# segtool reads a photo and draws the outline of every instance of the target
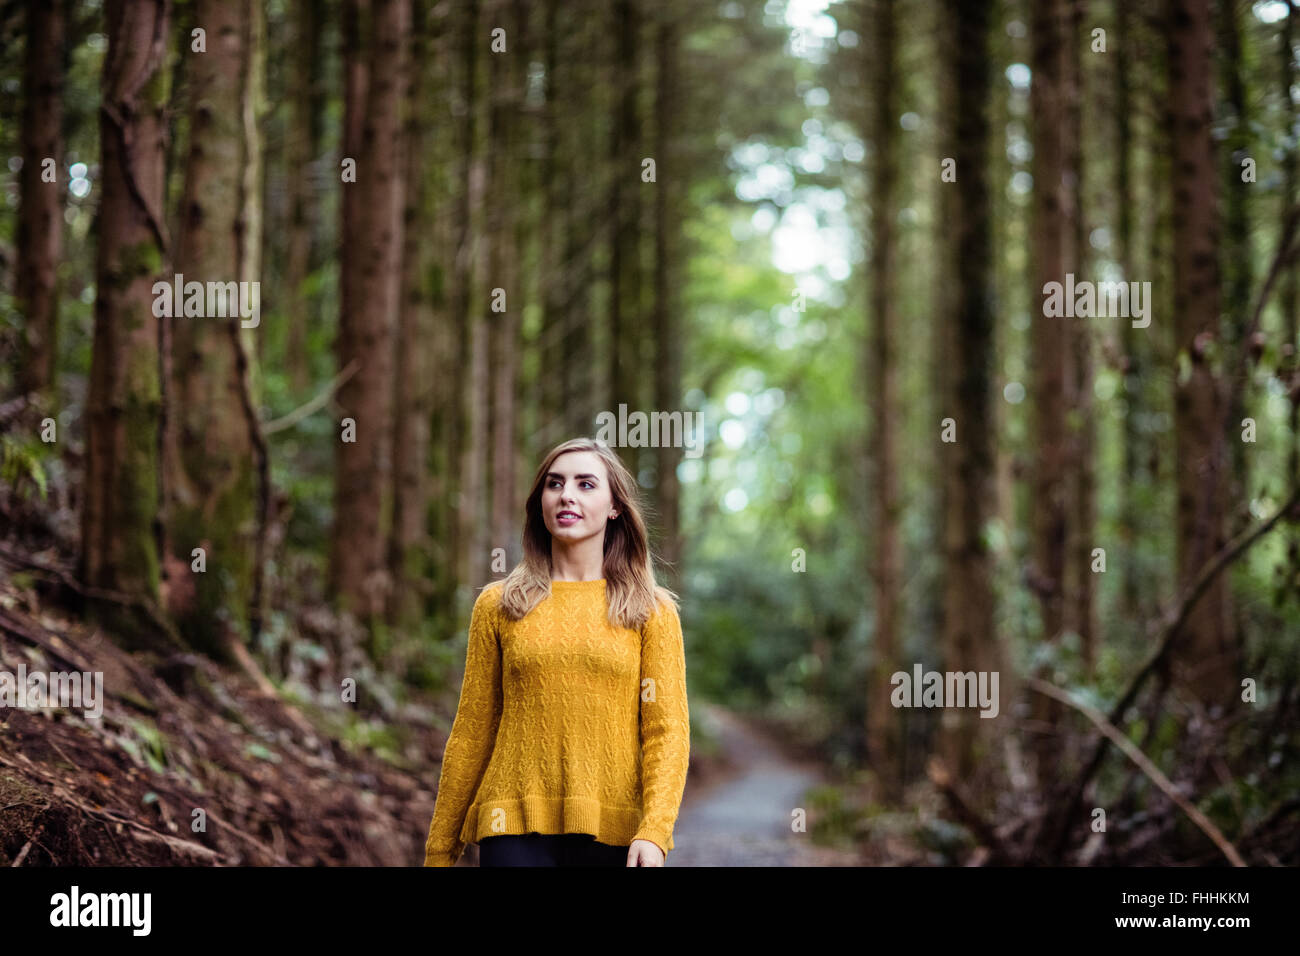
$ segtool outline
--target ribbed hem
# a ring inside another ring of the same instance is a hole
[[[637,833],[643,814],[639,808],[601,804],[597,799],[578,797],[554,798],[538,795],[514,799],[486,800],[472,805],[467,813],[459,838],[466,843],[477,843],[481,838],[498,835],[517,835],[535,832],[546,834],[583,833],[593,834],[598,842],[619,846],[629,845]],[[494,829],[493,825],[499,819],[500,829]]]

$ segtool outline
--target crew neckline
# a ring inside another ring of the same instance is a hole
[[[605,585],[606,579],[602,577],[598,579],[590,579],[579,581],[557,580],[551,580],[552,590],[557,587],[564,588],[569,588],[599,585]]]

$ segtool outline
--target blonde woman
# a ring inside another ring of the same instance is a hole
[[[664,866],[688,771],[690,733],[683,638],[675,593],[656,584],[646,530],[637,503],[637,482],[606,444],[580,437],[553,448],[541,462],[526,502],[522,560],[504,579],[485,586],[473,606],[461,696],[443,757],[435,808],[426,844],[425,866],[454,866],[468,843],[478,843],[481,866]]]

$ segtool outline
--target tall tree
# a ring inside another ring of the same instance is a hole
[[[341,259],[357,266],[340,319],[338,358],[341,369],[355,359],[357,372],[342,385],[337,396],[344,420],[350,419],[354,430],[343,433],[336,447],[335,507],[331,557],[331,586],[341,605],[368,620],[383,612],[386,604],[387,552],[391,468],[393,347],[400,288],[404,182],[400,143],[408,56],[409,0],[372,0],[363,97],[349,97],[348,108],[364,110],[354,182],[342,186],[357,193],[341,239]],[[353,127],[358,118],[351,112],[344,122]]]
[[[992,383],[995,327],[994,292],[992,285],[991,199],[988,169],[990,135],[989,112],[991,69],[988,52],[993,3],[989,0],[944,0],[946,74],[943,82],[947,98],[944,156],[955,160],[957,182],[948,184],[944,270],[954,286],[946,319],[948,344],[955,363],[945,387],[948,411],[957,429],[954,441],[941,446],[945,509],[943,523],[944,559],[943,654],[951,670],[996,670],[999,653],[993,622],[992,560],[984,531],[993,503],[994,468]],[[960,776],[970,775],[978,762],[983,720],[959,713],[952,726],[945,727],[940,747],[951,771]]]
[[[313,298],[306,290],[305,282],[314,264],[317,201],[309,165],[320,155],[323,133],[324,91],[321,40],[324,19],[322,5],[314,0],[293,0],[292,21],[295,36],[292,49],[293,71],[290,81],[289,124],[285,153],[289,196],[287,249],[284,282],[284,306],[288,330],[285,360],[294,389],[306,388],[309,378],[306,331]]]
[[[867,364],[871,395],[868,419],[874,423],[871,460],[875,464],[870,498],[874,503],[874,546],[871,573],[875,626],[874,653],[875,667],[869,692],[868,741],[872,764],[883,783],[896,792],[900,784],[898,723],[890,703],[892,674],[898,670],[900,645],[899,606],[902,572],[898,462],[899,377],[897,364],[896,243],[894,224],[897,214],[898,151],[897,134],[897,25],[895,0],[877,0],[870,21],[874,44],[862,46],[864,71],[871,81],[871,139],[874,155],[871,180],[870,325]]]
[[[560,374],[563,422],[560,440],[591,432],[596,396],[601,390],[594,369],[595,340],[592,313],[597,247],[608,236],[609,221],[600,214],[600,196],[608,166],[590,159],[592,137],[596,135],[595,88],[601,81],[594,52],[599,50],[599,19],[592,14],[601,7],[585,3],[572,7],[571,27],[562,32],[563,89],[573,98],[563,101],[574,106],[574,121],[562,124],[563,197],[578,197],[564,203],[564,249],[561,269],[563,288],[561,311],[562,325],[559,354],[542,374]],[[584,356],[582,361],[571,361],[574,356]]]
[[[682,161],[680,122],[682,99],[679,76],[680,46],[679,9],[669,1],[659,5],[654,30],[655,81],[654,120],[654,150],[657,172],[652,201],[654,222],[653,326],[654,356],[654,401],[656,409],[674,409],[680,400],[682,368],[677,289],[682,246],[679,240],[684,171],[687,165]],[[666,564],[665,575],[673,588],[680,587],[681,538],[680,531],[680,484],[677,472],[684,450],[666,443],[657,448],[655,497],[658,520],[658,552]]]
[[[1042,608],[1042,635],[1045,640],[1058,640],[1065,625],[1066,552],[1069,518],[1067,470],[1069,462],[1066,422],[1067,401],[1072,389],[1067,318],[1044,316],[1044,287],[1049,281],[1064,284],[1066,272],[1074,267],[1075,210],[1069,163],[1072,158],[1068,79],[1066,72],[1068,12],[1065,0],[1046,0],[1031,6],[1032,77],[1030,99],[1033,138],[1032,257],[1031,309],[1031,356],[1035,375],[1033,385],[1033,432],[1038,452],[1033,482],[1035,575]]]
[[[457,325],[457,385],[451,443],[456,474],[455,511],[457,549],[455,582],[460,585],[481,580],[479,569],[487,567],[482,551],[486,539],[482,516],[484,447],[482,421],[486,396],[486,357],[482,341],[483,319],[472,311],[484,300],[478,296],[477,253],[478,232],[475,228],[482,191],[480,184],[482,168],[477,149],[479,100],[478,83],[480,45],[488,38],[480,37],[480,2],[469,0],[457,9],[460,21],[459,61],[463,66],[458,103],[459,200],[455,223],[451,310]]]
[[[640,167],[637,161],[639,126],[636,106],[639,90],[640,11],[636,0],[619,0],[614,4],[612,28],[617,40],[611,47],[610,71],[615,79],[610,96],[612,109],[609,149],[610,186],[609,199],[610,244],[609,267],[609,376],[608,393],[611,410],[625,402],[632,411],[639,406],[637,383],[641,380],[638,334],[643,324],[640,312]]]
[[[1283,346],[1280,352],[1282,359],[1279,372],[1290,389],[1300,389],[1300,338],[1297,333],[1300,325],[1300,263],[1293,262],[1280,279],[1279,300],[1283,322]],[[1279,86],[1282,103],[1289,108],[1293,103],[1292,90],[1296,74],[1294,40],[1294,23],[1300,12],[1300,5],[1288,0],[1289,12],[1279,23]],[[1288,113],[1291,133],[1282,158],[1283,172],[1282,221],[1283,229],[1300,193],[1300,181],[1296,130],[1298,123],[1294,113]],[[1300,475],[1300,392],[1291,391],[1289,422],[1290,439],[1287,456],[1287,473],[1294,482]],[[1300,527],[1293,527],[1288,549],[1291,581],[1300,581]]]
[[[1071,64],[1074,23],[1066,0],[1043,0],[1030,6],[1031,76],[1030,100],[1033,143],[1031,338],[1033,432],[1037,450],[1032,493],[1034,574],[1032,578],[1041,601],[1042,641],[1057,643],[1070,622],[1066,598],[1072,506],[1070,469],[1072,443],[1066,414],[1075,389],[1071,343],[1076,333],[1067,317],[1046,315],[1046,283],[1065,284],[1067,273],[1077,269],[1077,219],[1074,160],[1075,115]],[[1045,735],[1038,739],[1037,756],[1040,781],[1052,777],[1058,755],[1056,742]],[[1035,715],[1042,726],[1056,725],[1062,705],[1041,695],[1034,700]]]
[[[503,27],[494,21],[494,9],[485,3],[481,7],[482,24],[480,30],[471,33],[467,42],[467,88],[466,107],[470,114],[466,134],[468,247],[460,253],[466,256],[467,303],[466,370],[467,378],[463,395],[468,404],[461,450],[460,536],[465,550],[461,583],[476,586],[487,578],[490,558],[490,462],[491,446],[489,426],[492,397],[492,370],[490,366],[490,318],[494,306],[499,300],[495,285],[490,284],[489,265],[484,247],[486,208],[488,198],[487,181],[490,169],[489,145],[479,142],[486,135],[479,113],[491,110],[490,80],[480,84],[480,71],[491,75],[491,61],[481,66],[480,52],[489,58],[504,55],[493,49],[509,39],[496,32]]]
[[[1243,43],[1238,0],[1218,0],[1216,49],[1218,53],[1219,83],[1227,136],[1222,153],[1224,202],[1223,214],[1224,240],[1221,247],[1221,265],[1226,326],[1224,330],[1224,345],[1235,354],[1247,348],[1245,337],[1249,326],[1253,280],[1250,229],[1249,197],[1254,185],[1243,181],[1242,161],[1250,156],[1250,119],[1243,65]],[[1232,440],[1229,444],[1231,467],[1228,493],[1235,502],[1249,496],[1249,466],[1246,443]],[[1231,382],[1227,392],[1230,404],[1227,414],[1230,428],[1239,428],[1246,411],[1247,378]],[[1250,521],[1248,509],[1240,509],[1233,518],[1239,527]],[[1236,366],[1244,373],[1250,368],[1245,362]]]
[[[188,641],[209,653],[223,657],[227,636],[247,634],[253,602],[259,520],[260,477],[256,465],[266,454],[250,388],[250,357],[236,300],[227,300],[232,317],[190,316],[178,307],[168,323],[172,348],[167,472],[169,545],[181,568],[191,564],[193,549],[203,548],[205,571],[179,572],[193,576],[192,582],[171,588],[171,610]],[[260,140],[257,125],[246,120],[256,110],[262,7],[253,0],[195,0],[195,27],[206,31],[206,51],[189,53],[189,140],[175,267],[188,281],[230,283],[258,281],[257,239],[260,235]]]
[[[539,455],[558,439],[564,408],[564,383],[566,375],[561,338],[567,318],[564,301],[568,279],[564,234],[568,219],[564,211],[570,204],[564,188],[561,124],[562,110],[567,91],[563,84],[567,71],[560,47],[562,38],[560,0],[546,0],[543,24],[543,60],[545,91],[541,114],[541,134],[542,142],[541,183],[543,211],[539,228],[542,234],[538,252],[538,275],[541,316],[540,331],[535,345],[541,370],[536,377],[536,406],[538,410],[534,454]]]
[[[431,376],[428,484],[429,613],[435,622],[448,622],[448,628],[456,626],[455,592],[458,581],[458,556],[463,549],[457,530],[456,490],[459,486],[457,440],[462,392],[463,367],[460,359],[463,313],[456,312],[459,255],[457,241],[465,222],[460,214],[464,181],[458,131],[462,126],[455,108],[460,96],[462,19],[459,7],[444,5],[428,10],[428,56],[421,66],[421,82],[428,82],[415,123],[443,124],[448,135],[421,138],[423,173],[417,180],[434,206],[431,236],[409,236],[408,245],[416,245],[428,259],[421,268],[428,269],[420,285],[427,283],[431,315],[429,368]]]
[[[167,60],[167,0],[108,0],[104,9],[108,46],[104,61],[100,112],[101,190],[97,228],[96,291],[92,361],[86,404],[86,467],[82,533],[81,574],[88,585],[117,591],[156,604],[160,587],[160,433],[162,403],[158,317],[154,313],[153,285],[160,277],[167,244],[163,224],[165,110],[169,92]]]
[[[431,271],[435,249],[429,241],[434,212],[434,197],[428,181],[430,172],[425,150],[430,138],[425,132],[435,111],[428,106],[432,99],[429,81],[432,26],[423,3],[412,5],[411,62],[407,77],[405,125],[402,146],[406,186],[401,261],[401,294],[395,348],[393,385],[394,423],[392,486],[393,515],[388,551],[389,576],[392,584],[388,597],[387,616],[391,624],[412,624],[424,609],[421,590],[428,537],[427,525],[429,436],[432,423],[434,382],[431,374],[434,358]]]
[[[519,0],[497,0],[493,22],[506,26],[510,37],[506,52],[492,55],[490,69],[492,95],[489,118],[489,140],[492,145],[486,194],[489,287],[504,289],[504,311],[490,311],[489,359],[492,372],[491,414],[490,418],[491,464],[490,553],[500,548],[507,557],[516,556],[519,527],[519,503],[516,497],[517,426],[520,317],[525,301],[522,255],[517,224],[527,206],[521,183],[521,160],[526,144],[526,129],[522,110],[529,57],[526,5]],[[497,565],[507,571],[512,561]]]
[[[1138,619],[1140,582],[1136,556],[1136,534],[1139,523],[1138,486],[1142,473],[1142,439],[1138,424],[1143,407],[1141,387],[1144,352],[1142,346],[1144,331],[1133,327],[1132,322],[1122,322],[1120,370],[1123,382],[1124,412],[1122,431],[1122,479],[1119,486],[1122,557],[1121,604],[1123,619],[1131,621]],[[1133,156],[1135,139],[1133,119],[1133,74],[1141,59],[1133,54],[1137,43],[1137,24],[1128,5],[1118,2],[1115,6],[1115,99],[1111,112],[1115,125],[1113,201],[1115,205],[1117,260],[1125,282],[1133,281],[1135,276]]]
[[[1230,509],[1224,382],[1216,367],[1216,353],[1221,352],[1219,267],[1218,174],[1212,134],[1213,106],[1211,50],[1214,39],[1210,0],[1169,0],[1166,7],[1169,81],[1168,109],[1171,137],[1173,248],[1174,327],[1178,366],[1174,387],[1174,414],[1177,484],[1177,580],[1183,588],[1225,543],[1226,515]],[[1179,640],[1180,677],[1205,706],[1228,706],[1235,686],[1237,652],[1226,580],[1221,574],[1206,590],[1184,625]]]
[[[21,133],[20,209],[18,218],[15,293],[17,309],[24,319],[17,385],[20,392],[41,391],[54,384],[58,320],[57,269],[61,246],[63,221],[61,205],[63,149],[62,129],[64,69],[65,9],[62,0],[28,0]]]
[[[1073,595],[1067,619],[1079,636],[1085,668],[1090,675],[1096,663],[1095,574],[1092,570],[1096,511],[1096,464],[1097,430],[1092,398],[1094,382],[1094,333],[1091,321],[1074,321],[1070,338],[1072,391],[1069,397],[1071,432],[1068,500],[1072,509],[1069,521],[1069,555],[1067,562]],[[1068,243],[1073,252],[1072,270],[1078,275],[1087,275],[1088,247],[1085,214],[1084,104],[1086,75],[1083,69],[1081,40],[1087,0],[1068,0],[1065,27],[1064,79],[1068,141],[1066,165],[1070,177],[1064,185],[1071,191],[1070,209],[1074,212],[1066,224],[1074,231]]]

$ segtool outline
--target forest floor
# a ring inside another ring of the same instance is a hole
[[[102,716],[95,718],[76,708],[26,709],[0,707],[0,864],[18,865],[419,865],[433,805],[433,743],[427,767],[397,767],[361,747],[350,747],[295,707],[240,672],[220,667],[202,655],[179,653],[167,657],[127,652],[77,618],[37,603],[32,590],[15,585],[11,567],[1,561],[0,589],[0,668],[11,673],[102,672]]]

